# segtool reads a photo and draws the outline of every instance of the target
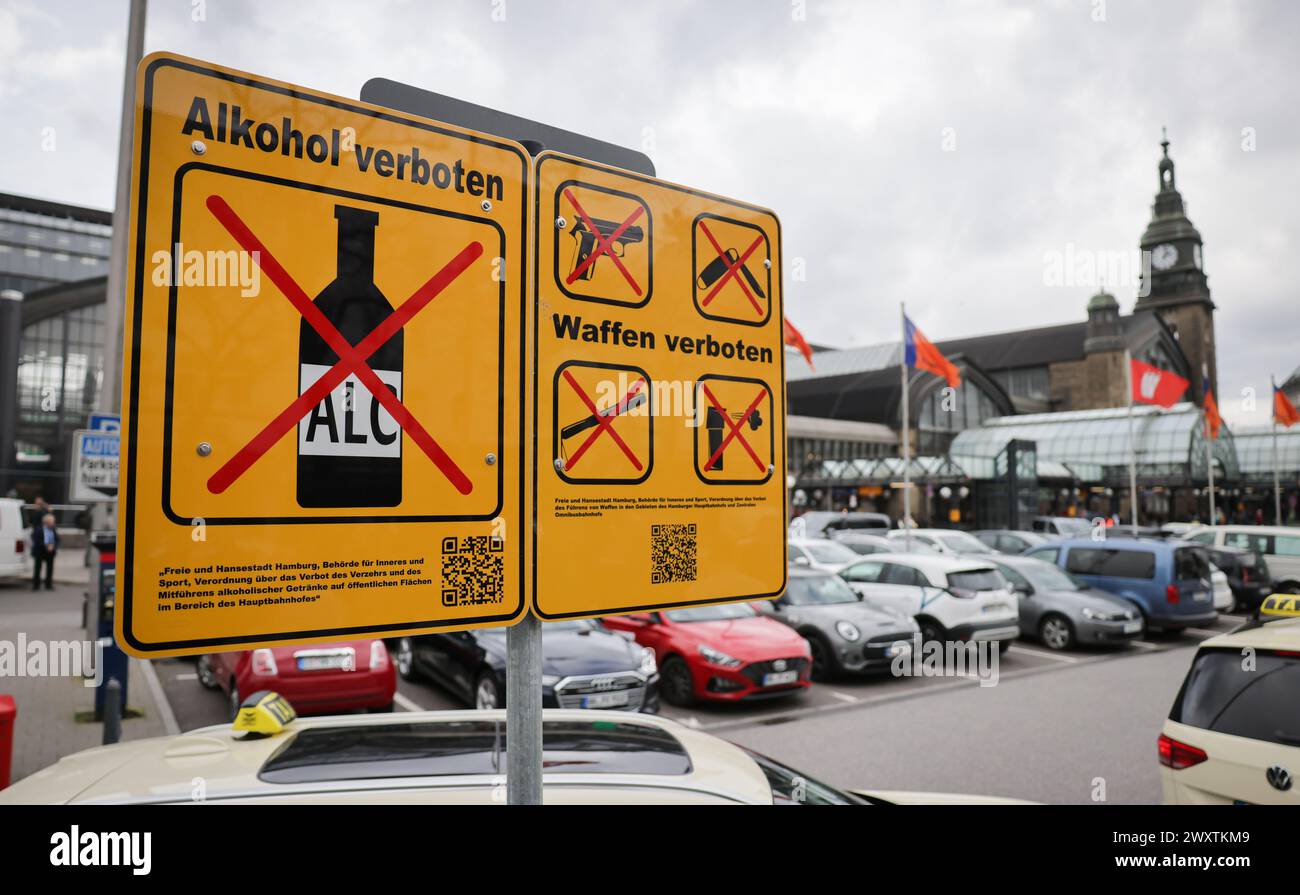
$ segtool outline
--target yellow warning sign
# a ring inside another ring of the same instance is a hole
[[[524,611],[523,371],[528,154],[516,143],[179,57],[157,54],[143,60],[138,79],[123,404],[124,458],[119,514],[118,643],[136,655],[159,656],[289,642],[509,624]]]
[[[666,182],[553,153],[543,153],[536,161],[537,222],[536,271],[534,608],[542,618],[578,617],[772,597],[784,590],[786,501],[785,406],[778,220],[771,212]]]

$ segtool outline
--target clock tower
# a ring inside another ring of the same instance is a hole
[[[1218,399],[1217,374],[1213,313],[1214,307],[1203,266],[1202,239],[1186,215],[1182,197],[1176,188],[1174,163],[1169,156],[1169,140],[1162,139],[1163,156],[1158,164],[1159,190],[1154,201],[1152,218],[1140,242],[1146,272],[1149,261],[1149,281],[1145,274],[1135,311],[1153,310],[1171,328],[1191,366],[1193,380],[1186,397],[1199,404],[1203,401],[1203,370],[1207,371],[1210,387]]]

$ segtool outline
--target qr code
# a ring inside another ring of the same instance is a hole
[[[693,524],[657,524],[651,526],[651,584],[697,580],[697,526]]]
[[[458,538],[451,536],[442,539],[442,604],[447,607],[501,603],[503,598],[504,543],[502,538],[483,535]]]

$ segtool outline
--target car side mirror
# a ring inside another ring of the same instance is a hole
[[[1016,585],[1012,588],[1014,592],[1022,596],[1029,597],[1033,595],[1033,590],[1031,586],[1021,584],[1023,585]]]
[[[794,561],[795,566],[807,567],[811,564],[807,557],[803,556],[798,556]]]

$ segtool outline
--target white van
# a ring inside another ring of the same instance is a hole
[[[28,531],[24,523],[21,500],[12,498],[0,498],[0,578],[30,577],[32,571],[28,540]]]
[[[1248,549],[1263,556],[1274,583],[1274,592],[1300,593],[1300,528],[1278,526],[1224,525],[1220,526],[1201,526],[1183,535],[1183,539],[1211,546],[1230,546]]]

